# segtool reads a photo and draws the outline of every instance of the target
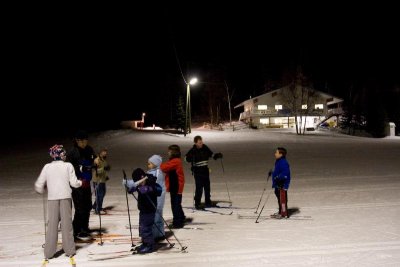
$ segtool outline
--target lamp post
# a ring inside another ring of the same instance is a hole
[[[144,113],[142,113],[142,116],[141,127],[142,125],[141,129],[143,129],[144,125],[144,118],[146,114]]]
[[[185,130],[184,135],[185,137],[187,133],[191,133],[191,114],[190,95],[190,85],[193,85],[197,83],[197,78],[192,78],[189,83],[185,83],[187,84],[186,106],[185,121]]]

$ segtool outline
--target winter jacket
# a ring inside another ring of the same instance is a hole
[[[192,163],[192,171],[195,173],[199,173],[199,174],[203,173],[207,173],[209,172],[208,165],[208,161],[210,157],[212,157],[213,153],[204,143],[203,145],[200,149],[195,146],[197,145],[193,145],[193,146],[188,152],[185,157],[186,162]]]
[[[156,183],[157,183],[162,187],[163,191],[163,193],[166,189],[165,182],[165,177],[163,172],[158,168],[154,168],[154,169],[149,170],[145,173],[153,175],[155,178],[156,176]]]
[[[77,179],[74,169],[71,163],[65,162],[61,160],[57,160],[45,165],[42,170],[35,184],[35,190],[39,193],[43,193],[45,184],[47,185],[48,195],[48,200],[55,200],[70,199],[72,190],[71,191],[71,187],[77,188],[81,186],[82,182]]]
[[[287,190],[289,187],[291,178],[290,173],[290,167],[288,162],[285,157],[282,157],[276,160],[274,169],[272,175],[272,187],[275,188],[283,188]]]
[[[82,187],[90,187],[90,182],[92,178],[92,173],[93,163],[96,156],[92,147],[88,145],[83,149],[75,145],[67,154],[67,161],[71,163],[74,167],[76,175],[83,183]]]
[[[108,176],[107,177],[107,172],[106,170],[110,167],[106,160],[99,157],[97,157],[94,162],[95,166],[93,173],[93,182],[98,183],[106,183]]]
[[[133,193],[133,191],[137,191],[138,193],[138,201],[137,206],[140,211],[144,213],[156,213],[157,201],[156,179],[153,175],[147,175],[148,179],[147,179],[145,184],[144,185],[140,185],[136,188],[132,186],[133,184],[128,183],[127,185],[130,193]],[[127,181],[131,181],[133,180],[129,180]]]
[[[172,158],[167,162],[160,164],[160,168],[166,175],[165,174],[165,179],[166,191],[169,192],[177,194],[181,194],[183,193],[185,180],[183,168],[182,164],[182,160],[179,158]]]

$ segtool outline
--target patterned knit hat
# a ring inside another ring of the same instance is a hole
[[[57,145],[57,144],[53,146],[49,149],[49,154],[53,160],[63,160],[63,162],[66,158],[66,152],[62,145]]]

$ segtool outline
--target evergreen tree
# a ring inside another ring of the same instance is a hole
[[[185,110],[185,105],[182,94],[181,96],[180,94],[178,97],[176,108],[176,111],[174,123],[176,128],[181,131],[184,131],[185,125],[185,115],[186,117]]]

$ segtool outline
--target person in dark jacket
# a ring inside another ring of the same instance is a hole
[[[192,165],[191,169],[194,176],[196,186],[194,200],[196,209],[201,209],[200,207],[203,190],[204,188],[205,198],[205,207],[211,207],[212,205],[210,189],[210,178],[209,174],[208,161],[211,157],[215,160],[223,157],[222,153],[214,153],[210,150],[208,146],[204,144],[201,136],[194,136],[194,144],[192,148],[187,152],[185,159],[188,162]]]
[[[75,211],[73,222],[73,229],[75,238],[82,240],[87,240],[91,239],[89,224],[90,212],[92,208],[92,196],[90,182],[92,178],[92,173],[93,163],[96,156],[92,147],[88,145],[88,134],[84,131],[78,131],[75,136],[74,141],[74,146],[67,154],[67,161],[73,165],[77,178],[82,182],[82,186],[78,188],[72,188],[72,195]]]
[[[181,153],[179,145],[169,145],[168,150],[169,159],[167,162],[161,163],[160,168],[165,174],[165,181],[166,191],[170,192],[171,206],[172,211],[173,215],[173,221],[172,228],[183,228],[186,217],[183,211],[182,206],[182,196],[184,188],[185,179],[181,157]]]
[[[128,180],[126,184],[129,193],[138,192],[137,204],[140,212],[139,215],[139,234],[142,239],[142,244],[136,249],[138,253],[144,254],[153,252],[155,243],[153,233],[153,226],[155,218],[157,203],[157,198],[161,193],[162,189],[158,192],[156,181],[157,178],[150,174],[146,174],[143,169],[138,168],[133,171],[132,176],[132,180]]]
[[[277,198],[279,207],[279,212],[272,215],[272,217],[278,218],[278,219],[288,215],[287,204],[287,191],[289,188],[291,178],[290,173],[290,167],[288,162],[286,158],[287,153],[286,149],[282,147],[278,147],[275,152],[275,156],[276,160],[274,169],[271,174],[272,176],[272,186],[275,190],[275,194]],[[281,198],[284,198],[284,209],[286,210],[282,210]]]

